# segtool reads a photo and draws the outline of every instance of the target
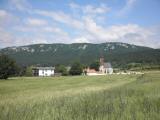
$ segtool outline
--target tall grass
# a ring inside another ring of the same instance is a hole
[[[159,73],[148,73],[141,76],[135,76],[130,78],[134,79],[135,78],[137,79],[123,85],[118,86],[107,89],[103,89],[96,91],[92,91],[85,94],[82,92],[79,92],[75,94],[69,95],[71,94],[64,94],[58,98],[53,96],[47,99],[43,99],[43,94],[41,99],[35,101],[31,101],[27,100],[29,102],[17,102],[13,103],[7,102],[2,102],[0,105],[0,119],[3,120],[61,120],[159,120],[160,118],[160,77]],[[126,76],[120,76],[119,78],[129,79],[130,77]],[[103,86],[104,83],[99,86],[107,87]],[[83,87],[80,87],[82,90],[83,91]],[[90,84],[93,83],[89,82]],[[89,79],[91,78],[86,78]],[[99,84],[101,83],[96,83]],[[75,90],[77,89],[72,89]]]

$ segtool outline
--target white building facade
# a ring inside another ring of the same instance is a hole
[[[33,68],[33,75],[36,76],[54,76],[54,69],[56,68],[52,67],[35,67],[37,68]]]

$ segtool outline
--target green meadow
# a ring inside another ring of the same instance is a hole
[[[119,75],[97,76],[79,76],[71,77],[73,76],[61,77],[14,77],[7,80],[0,80],[0,120],[160,120],[160,72],[156,71],[154,72],[147,72],[142,75]]]

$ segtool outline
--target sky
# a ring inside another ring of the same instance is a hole
[[[160,48],[160,0],[0,0],[0,48],[15,46],[19,46],[33,44],[44,43],[48,44],[53,43],[64,43],[68,44],[73,43],[95,43],[116,42],[120,42],[150,47],[155,48]]]

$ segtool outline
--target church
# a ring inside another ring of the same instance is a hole
[[[100,58],[100,63],[99,72],[103,74],[112,74],[113,73],[113,69],[111,65],[112,64],[108,62],[104,62],[104,58]]]
[[[96,75],[103,75],[112,74],[113,73],[113,69],[111,65],[112,64],[108,62],[104,62],[104,58],[100,58],[99,63],[100,63],[99,70],[100,71],[97,71],[94,69],[87,68],[85,71],[86,71],[86,75],[91,75],[89,76]]]

